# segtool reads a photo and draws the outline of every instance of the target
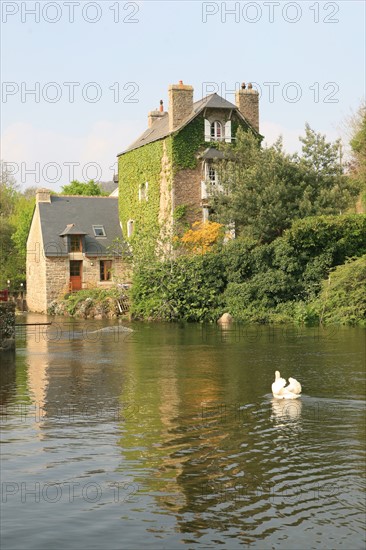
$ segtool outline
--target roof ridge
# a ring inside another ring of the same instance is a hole
[[[106,195],[68,195],[60,194],[54,193],[56,194],[52,194],[51,197],[59,197],[64,198],[62,197],[68,198],[66,197],[81,198],[86,198],[105,199],[115,199],[119,197],[114,197],[109,195],[105,196]],[[116,189],[118,187],[117,185]]]

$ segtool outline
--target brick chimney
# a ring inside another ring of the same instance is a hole
[[[165,110],[164,112],[163,100],[160,100],[160,105],[159,110],[157,109],[148,113],[148,128],[152,128],[151,127],[156,120],[160,118],[166,114]]]
[[[36,190],[36,203],[45,202],[46,202],[50,203],[51,201],[51,197],[50,199],[51,194],[50,190],[49,190],[45,188],[40,188]]]
[[[193,87],[189,85],[184,85],[182,80],[177,84],[169,85],[169,131],[172,131],[180,125],[184,119],[188,117],[193,112]]]
[[[235,97],[236,101],[236,105],[240,112],[251,125],[254,128],[259,132],[259,94],[257,90],[254,90],[251,83],[248,84],[248,87],[243,83],[240,90],[236,92]]]

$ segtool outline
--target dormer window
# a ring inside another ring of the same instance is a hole
[[[148,182],[144,182],[146,183],[142,183],[139,187],[139,201],[147,201],[148,199]]]
[[[79,235],[71,235],[69,236],[70,242],[69,240],[70,248],[70,252],[82,252],[82,237]]]
[[[206,118],[204,121],[204,134],[206,142],[215,141],[224,141],[230,144],[232,140],[231,131],[231,119],[228,120],[224,123],[217,120],[212,122]]]
[[[220,141],[222,138],[222,125],[219,121],[215,121],[211,123],[211,139],[216,141]]]
[[[105,230],[103,225],[95,225],[91,226],[93,227],[94,236],[97,237],[106,237],[106,235]]]

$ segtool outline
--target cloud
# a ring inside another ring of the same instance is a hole
[[[101,120],[94,123],[86,133],[78,136],[43,129],[27,123],[15,123],[9,126],[4,130],[2,138],[2,159],[12,165],[14,172],[14,176],[23,189],[30,186],[44,186],[58,191],[61,186],[68,183],[72,178],[81,180],[97,178],[103,181],[110,181],[116,168],[116,155],[136,138],[136,125],[133,121],[126,123]],[[68,163],[80,163],[73,167]]]

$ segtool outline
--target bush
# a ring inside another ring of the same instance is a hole
[[[239,238],[224,245],[216,252],[210,252],[202,256],[182,256],[170,262],[157,262],[149,266],[140,267],[134,274],[132,290],[132,314],[138,318],[169,320],[206,321],[216,320],[226,310],[239,320],[262,322],[283,322],[287,320],[308,323],[316,322],[320,313],[316,300],[319,294],[324,292],[323,281],[334,267],[344,263],[348,257],[366,254],[366,215],[353,215],[339,216],[320,216],[297,221],[283,235],[271,243],[263,244],[249,238]]]
[[[135,317],[164,320],[176,320],[181,319],[189,321],[215,320],[220,312],[220,306],[225,283],[222,275],[223,271],[221,260],[218,254],[208,253],[203,256],[181,257],[173,262],[161,262],[140,269],[134,276],[132,288],[132,313]]]
[[[321,322],[353,325],[358,324],[366,327],[366,255],[348,260],[345,264],[338,266],[332,270],[327,281],[323,281],[322,288],[318,298],[313,305],[317,310],[319,314]]]

